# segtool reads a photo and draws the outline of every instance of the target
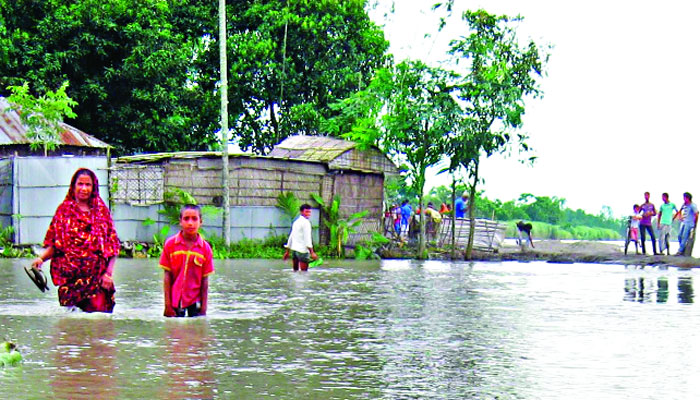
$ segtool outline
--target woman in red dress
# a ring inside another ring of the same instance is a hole
[[[115,288],[112,278],[113,268],[120,249],[120,243],[116,233],[110,212],[99,195],[99,185],[96,175],[90,169],[80,168],[73,175],[67,196],[57,209],[43,242],[47,250],[31,264],[40,269],[43,262],[52,259],[50,269],[53,284],[58,287],[59,304],[70,308],[75,306],[87,312],[104,312],[111,313],[113,309]]]

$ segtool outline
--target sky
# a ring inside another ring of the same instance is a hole
[[[632,204],[644,202],[643,193],[649,190],[653,204],[660,205],[662,192],[667,192],[679,207],[683,203],[682,194],[687,191],[700,199],[700,180],[697,176],[697,155],[700,151],[697,120],[700,89],[700,54],[698,50],[700,3],[674,0],[662,2],[617,0],[577,2],[545,0],[455,0],[454,14],[443,31],[437,32],[438,15],[429,8],[440,0],[381,0],[370,16],[383,28],[397,62],[408,57],[436,65],[445,60],[448,41],[466,34],[465,24],[459,18],[462,10],[482,8],[493,14],[520,15],[525,19],[515,26],[522,39],[532,39],[539,44],[552,46],[545,76],[540,82],[544,98],[527,100],[522,131],[529,136],[528,143],[534,150],[526,155],[495,156],[481,161],[480,172],[485,181],[480,187],[489,199],[515,200],[523,193],[567,199],[564,206],[598,215],[603,206],[610,206],[617,217],[631,214]],[[450,177],[432,174],[428,186],[449,185]],[[532,167],[518,161],[530,156],[538,157]],[[387,13],[393,3],[394,11]]]

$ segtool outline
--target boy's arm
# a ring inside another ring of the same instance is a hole
[[[170,272],[164,269],[163,281],[164,303],[165,303],[164,312],[164,316],[169,317],[174,317],[175,313],[172,307],[171,300],[172,299],[171,295],[172,281]]]
[[[204,276],[202,279],[200,290],[201,308],[199,314],[199,315],[204,316],[206,315],[207,306],[208,302],[208,277]]]

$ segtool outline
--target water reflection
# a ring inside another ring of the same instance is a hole
[[[669,292],[668,279],[665,277],[659,277],[657,281],[658,288],[657,293],[657,302],[660,303],[666,303],[668,299]]]
[[[167,320],[165,324],[166,374],[160,398],[165,399],[206,399],[214,397],[216,382],[209,364],[209,344],[213,339],[209,336],[207,320],[201,318],[190,320]]]
[[[639,277],[629,277],[624,280],[624,301],[647,303],[667,303],[668,301],[670,292],[669,287],[669,279],[666,275],[656,278],[648,276],[641,276]],[[692,282],[692,277],[688,276],[677,276],[677,295],[678,303],[687,304],[694,302],[694,294]]]
[[[694,294],[692,284],[692,277],[688,276],[678,277],[678,299],[679,303],[693,303]]]
[[[114,377],[117,368],[115,362],[116,351],[114,341],[115,333],[112,319],[76,318],[59,318],[53,327],[53,365],[57,366],[51,377],[50,385],[56,398],[63,399],[119,399],[119,393],[116,389]]]

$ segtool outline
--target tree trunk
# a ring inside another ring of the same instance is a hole
[[[455,208],[456,198],[456,180],[453,174],[452,184],[451,207],[451,218],[452,222],[451,227],[451,245],[450,256],[453,261],[455,258],[456,236],[456,212]]]
[[[424,214],[423,197],[421,194],[419,197],[419,211],[420,209],[419,218],[419,224],[420,228],[419,233],[419,249],[418,259],[424,259],[424,255],[426,247],[425,238],[425,227]],[[422,194],[422,188],[421,191]]]
[[[470,185],[469,208],[470,229],[467,246],[465,254],[465,260],[471,260],[472,256],[473,244],[475,232],[474,207],[476,187],[478,180],[478,172],[479,162],[478,158],[474,160],[474,171],[472,184]]]

